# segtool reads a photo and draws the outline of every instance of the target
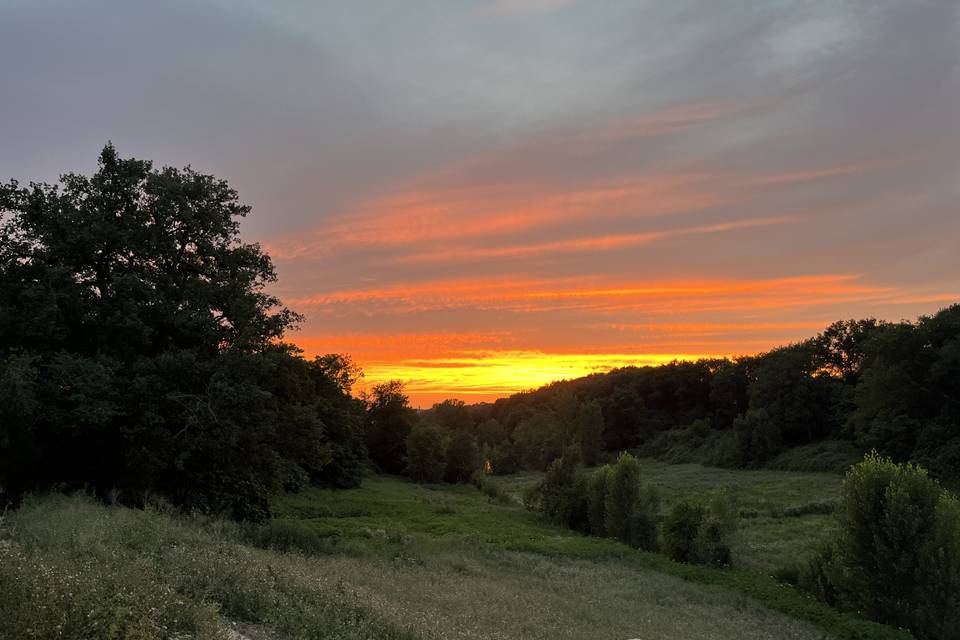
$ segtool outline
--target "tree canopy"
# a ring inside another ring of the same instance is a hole
[[[94,175],[64,174],[56,185],[9,182],[0,187],[0,489],[10,498],[32,489],[52,486],[87,487],[99,493],[114,491],[131,503],[157,491],[179,502],[207,510],[229,510],[241,517],[263,517],[267,491],[320,479],[355,482],[363,452],[356,407],[335,357],[308,362],[281,340],[300,318],[266,290],[277,277],[271,259],[256,245],[241,241],[238,221],[250,211],[225,181],[185,168],[154,169],[148,161],[120,157],[113,145],[105,146]]]

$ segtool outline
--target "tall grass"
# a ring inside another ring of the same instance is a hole
[[[28,499],[20,509],[4,517],[0,552],[0,639],[139,640],[181,639],[216,640],[227,638],[224,619],[257,625],[299,638],[362,639],[406,639],[412,636],[370,615],[351,595],[328,585],[323,588],[288,571],[282,557],[238,544],[243,534],[233,523],[204,519],[184,519],[156,511],[140,511],[99,505],[82,496],[50,496]]]

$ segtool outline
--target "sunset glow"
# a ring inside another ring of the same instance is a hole
[[[912,319],[960,300],[960,161],[958,24],[955,3],[872,3],[869,12],[847,3],[722,3],[693,0],[659,3],[596,3],[573,0],[440,2],[418,8],[348,3],[196,3],[187,22],[161,3],[135,9],[118,2],[107,21],[79,8],[61,8],[53,21],[38,3],[15,3],[0,24],[0,47],[21,65],[19,86],[0,102],[0,120],[6,124],[0,174],[50,180],[65,166],[82,170],[108,138],[128,154],[176,166],[188,164],[226,179],[253,211],[242,225],[243,238],[260,244],[273,258],[279,279],[268,290],[306,319],[288,338],[308,354],[349,353],[365,372],[364,385],[400,378],[418,407],[447,396],[479,401],[609,368],[710,356],[750,354],[806,338],[842,318]],[[150,24],[173,22],[182,41],[171,47]],[[35,104],[59,105],[59,119],[37,111]],[[108,81],[80,82],[95,69]]]

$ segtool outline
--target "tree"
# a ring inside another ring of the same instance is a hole
[[[413,427],[406,441],[407,460],[406,465],[406,474],[416,482],[433,483],[441,482],[444,478],[446,467],[446,450],[443,435],[437,427],[429,423],[422,422]]]
[[[710,402],[714,412],[713,424],[716,428],[725,429],[731,428],[736,417],[742,414],[747,410],[749,401],[749,385],[751,377],[751,370],[755,363],[755,358],[739,358],[734,361],[724,361],[719,366],[711,379],[710,386]]]
[[[751,410],[763,409],[769,417],[779,428],[784,444],[791,446],[808,443],[822,438],[835,430],[838,424],[834,410],[841,382],[824,374],[818,375],[813,343],[804,343],[774,350],[757,359],[754,369],[754,377],[749,386],[749,406]]]
[[[479,450],[473,437],[468,432],[460,430],[451,435],[448,442],[446,453],[447,463],[445,476],[448,482],[460,483],[469,481],[473,475],[480,467]]]
[[[0,413],[0,483],[10,495],[48,486],[87,487],[102,495],[115,489],[124,501],[138,504],[148,492],[162,492],[178,503],[209,511],[226,510],[239,517],[265,518],[268,492],[343,475],[353,484],[363,450],[358,444],[355,406],[327,365],[311,365],[281,339],[299,318],[265,290],[276,278],[271,259],[257,246],[239,238],[239,220],[249,212],[226,182],[190,169],[154,169],[149,161],[122,158],[110,144],[102,150],[94,175],[65,174],[58,185],[8,183],[0,186],[0,389],[4,402]]]
[[[778,424],[773,421],[765,409],[750,409],[742,416],[737,417],[734,422],[734,434],[736,446],[736,459],[731,461],[736,466],[751,466],[762,464],[782,450],[783,446],[782,435]]]
[[[908,628],[922,638],[960,638],[960,503],[921,468],[910,464],[899,464],[872,452],[849,471],[844,482],[840,504],[836,514],[838,533],[815,561],[802,583],[816,585],[821,594],[835,597],[843,608],[861,612],[872,619]]]
[[[855,385],[859,378],[866,355],[867,342],[876,329],[883,325],[873,318],[862,320],[848,320],[834,322],[813,340],[816,362],[816,367],[840,378],[849,385]]]
[[[528,505],[541,512],[545,518],[555,523],[584,532],[589,532],[590,528],[587,498],[587,481],[578,471],[579,456],[577,449],[571,449],[567,454],[553,460],[549,466],[542,481],[534,488],[532,496],[528,496]]]
[[[584,464],[591,466],[596,463],[604,445],[603,436],[605,425],[600,404],[596,399],[583,403],[579,406],[576,417],[577,433],[577,438]]]
[[[514,433],[514,440],[520,453],[520,457],[524,466],[531,469],[545,470],[552,460],[562,455],[563,449],[561,436],[556,428],[552,415],[545,411],[538,411],[528,418],[520,422]]]
[[[477,430],[477,436],[479,444],[488,445],[494,447],[507,442],[509,438],[509,434],[502,424],[496,418],[490,418],[479,423]]]
[[[448,399],[433,405],[430,412],[433,421],[446,432],[465,431],[472,432],[475,426],[474,419],[464,401],[455,399]]]
[[[605,523],[604,527],[608,535],[636,547],[647,550],[655,550],[657,545],[657,523],[659,500],[653,488],[641,484],[641,469],[639,461],[628,453],[623,453],[613,467],[607,485],[607,491],[604,505]]]
[[[588,518],[590,527],[590,533],[597,536],[606,536],[606,498],[609,486],[612,469],[610,465],[604,465],[592,473],[587,480],[586,494]]]
[[[384,472],[398,474],[403,472],[406,459],[406,440],[411,431],[415,418],[414,411],[408,405],[408,397],[404,394],[403,383],[399,381],[388,381],[374,386],[366,398],[367,407],[365,428],[367,449],[371,460]]]
[[[929,317],[923,317],[915,324],[905,322],[877,327],[866,344],[861,377],[854,394],[854,409],[847,421],[847,426],[862,447],[871,447],[898,460],[920,458],[932,465],[932,469],[943,475],[960,475],[960,432],[955,426],[960,423],[960,305],[953,305]]]

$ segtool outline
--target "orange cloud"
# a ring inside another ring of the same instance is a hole
[[[858,275],[832,274],[773,279],[739,280],[728,279],[664,281],[616,284],[592,278],[535,279],[513,278],[476,278],[430,281],[415,285],[403,285],[329,292],[286,301],[295,308],[304,307],[314,313],[346,306],[358,311],[401,313],[456,308],[496,309],[523,312],[551,311],[561,309],[589,308],[596,311],[645,310],[654,313],[664,309],[673,312],[735,308],[745,309],[806,304],[827,304],[839,300],[862,299],[878,299],[891,292],[889,288],[860,284]]]
[[[409,255],[397,259],[398,263],[446,262],[495,258],[518,257],[557,252],[562,253],[600,251],[640,245],[671,237],[718,233],[742,229],[785,224],[794,220],[791,216],[770,217],[772,218],[736,220],[730,222],[668,230],[636,233],[612,234],[591,237],[518,245],[487,247],[461,247]]]
[[[333,251],[357,247],[399,247],[462,239],[474,241],[587,219],[595,221],[606,218],[660,216],[705,209],[735,202],[738,198],[733,193],[708,185],[709,177],[700,175],[655,175],[614,182],[604,182],[577,189],[535,184],[492,185],[414,190],[393,195],[361,205],[355,210],[336,217],[328,224],[307,233],[274,239],[266,243],[267,252],[279,260],[319,258]]]

